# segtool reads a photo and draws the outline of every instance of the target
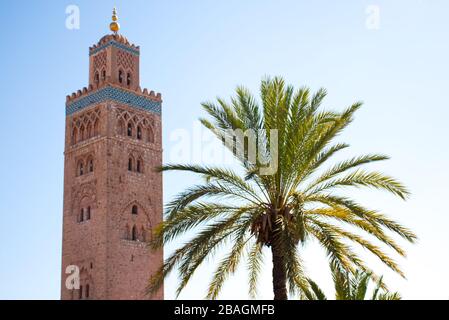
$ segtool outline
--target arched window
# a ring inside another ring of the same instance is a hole
[[[95,72],[95,74],[94,78],[95,84],[97,84],[98,86],[99,82],[99,76],[98,72],[99,71]]]
[[[85,129],[83,124],[80,129],[80,133],[79,135],[80,141],[83,141],[85,138]]]
[[[142,130],[140,126],[138,126],[137,129],[137,139],[140,140],[142,139]]]
[[[79,222],[83,222],[84,220],[84,210],[82,207],[80,211]]]
[[[141,173],[141,160],[137,160],[136,169],[137,172],[140,173]]]
[[[131,158],[129,158],[128,165],[128,171],[133,171],[133,159]]]
[[[91,216],[91,208],[90,205],[87,209],[86,214],[86,220],[90,220]]]
[[[122,83],[123,81],[123,71],[121,70],[119,70],[119,74],[118,77],[119,83]]]
[[[149,127],[148,130],[148,136],[147,138],[148,142],[153,143],[154,141],[154,135],[153,131],[151,127]]]
[[[84,286],[80,285],[79,292],[79,299],[81,300],[83,297],[83,287]]]
[[[93,172],[94,169],[93,160],[91,157],[88,161],[88,170],[89,172]]]
[[[102,70],[102,81],[105,81],[106,79],[106,71],[104,70]]]
[[[132,241],[136,241],[137,239],[137,229],[135,225],[134,225],[132,229],[131,235],[131,239]]]
[[[86,138],[88,139],[92,137],[92,126],[90,122],[87,126],[86,133]]]
[[[138,209],[137,205],[133,205],[132,208],[132,214],[137,215],[138,213]]]
[[[82,176],[84,173],[84,167],[82,162],[79,163],[78,172],[79,176]]]
[[[95,120],[94,124],[94,128],[93,132],[94,136],[97,136],[99,133],[99,120],[97,120],[99,119]]]
[[[130,137],[132,137],[133,134],[132,125],[131,123],[128,123],[127,130],[127,135]]]
[[[88,299],[90,294],[90,288],[89,284],[86,284],[85,292],[85,296],[87,300]]]
[[[127,85],[130,86],[131,84],[131,80],[132,78],[131,73],[128,72],[127,75]]]

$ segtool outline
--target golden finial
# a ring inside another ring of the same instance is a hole
[[[111,29],[116,35],[120,28],[120,24],[117,22],[118,20],[117,12],[115,6],[113,9],[112,22],[110,24],[110,31]]]

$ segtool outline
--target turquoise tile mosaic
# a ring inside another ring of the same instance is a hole
[[[138,50],[131,48],[121,43],[112,40],[100,46],[91,51],[90,50],[90,55],[93,55],[100,51],[109,46],[114,46],[121,49],[131,53],[138,56],[140,53]]]
[[[155,101],[145,97],[117,88],[108,85],[107,87],[97,90],[72,102],[67,103],[66,108],[66,115],[70,115],[87,107],[93,104],[100,103],[109,100],[115,101],[124,104],[140,109],[152,112],[157,114],[161,114],[161,102]]]

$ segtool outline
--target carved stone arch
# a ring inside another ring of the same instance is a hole
[[[122,113],[122,117],[126,123],[131,119],[131,114],[128,112],[126,111]]]
[[[133,232],[133,227],[135,227],[135,240],[142,241],[145,239],[147,240],[151,239],[150,231],[152,227],[151,219],[150,214],[145,208],[140,201],[134,200],[125,205],[122,209],[118,223],[121,227],[122,233],[121,238],[128,240],[133,240],[132,234]],[[138,214],[132,214],[132,210],[133,206],[138,206]],[[147,232],[142,232],[144,230]]]
[[[81,114],[81,121],[86,127],[87,125],[90,121],[90,114],[88,111],[86,114],[85,112],[82,116]]]
[[[93,154],[89,154],[86,158],[86,173],[89,173],[94,171],[95,164],[94,163],[94,156]]]
[[[94,203],[96,200],[96,189],[94,185],[92,184],[86,184],[82,186],[81,190],[81,194],[84,198],[86,196],[90,197],[91,201]]]
[[[136,137],[138,140],[142,140],[143,136],[143,130],[141,125],[139,123],[136,128]]]
[[[134,156],[133,156],[131,152],[128,156],[127,163],[128,172],[129,171],[134,171],[135,169],[135,165],[136,161]]]
[[[92,122],[93,121],[98,120],[96,119],[100,119],[101,112],[98,106],[97,108],[95,108],[90,114]]]
[[[137,205],[139,209],[138,216],[142,215],[142,214],[147,218],[149,223],[151,224],[149,212],[147,211],[140,201],[136,200],[134,200],[130,202],[123,208],[122,212],[126,215],[125,216],[128,214],[131,215],[131,210],[134,205]]]
[[[93,125],[97,118],[96,114],[93,110],[92,112],[89,112],[87,116],[88,117],[88,121],[93,127]]]
[[[79,205],[84,198],[88,198],[89,202],[94,207],[96,207],[96,189],[94,184],[90,183],[88,184],[82,185],[79,189],[75,194],[74,199],[74,203],[75,205]]]
[[[89,195],[86,195],[82,196],[79,202],[79,207],[78,214],[79,212],[79,217],[78,221],[80,222],[82,221],[86,221],[91,219],[92,211],[93,206],[92,199]]]
[[[100,82],[100,75],[98,70],[96,70],[94,74],[94,82],[97,86]]]
[[[81,296],[81,292],[78,292],[78,298],[87,299],[88,299],[92,298],[93,294],[93,286],[94,288],[93,278],[90,271],[89,267],[83,266],[82,266],[80,270],[79,278],[80,282],[80,289],[82,286],[82,298]]]
[[[87,193],[82,193],[81,195],[80,204],[81,206],[86,207],[90,205],[91,205],[92,201],[92,195]]]
[[[80,141],[86,140],[85,139],[86,133],[85,131],[86,131],[84,123],[82,124],[81,124],[79,133],[79,137]]]
[[[129,119],[127,123],[127,136],[130,137],[134,137],[135,129],[135,125],[132,119]]]
[[[126,79],[125,77],[125,82],[128,87],[132,85],[134,80],[133,77],[133,70],[129,68],[127,69],[126,70],[126,74],[125,72]]]
[[[125,74],[126,74],[124,70],[122,69],[124,68],[119,68],[118,73],[118,81],[120,84],[124,84],[126,79],[124,78],[126,77]]]
[[[140,114],[136,116],[137,120],[136,119],[137,123],[138,124],[146,128],[149,124],[149,119],[145,116],[141,114]]]
[[[77,143],[78,141],[78,128],[77,126],[73,126],[72,130],[71,139],[73,145]]]
[[[131,240],[133,241],[137,241],[138,239],[138,229],[136,225],[137,224],[134,224],[131,229]]]
[[[102,67],[100,72],[101,82],[105,82],[106,80],[106,68],[104,67]]]
[[[73,216],[73,219],[79,222],[81,213],[81,209],[84,209],[83,206],[87,207],[91,206],[91,210],[95,210],[97,206],[96,199],[96,187],[95,182],[89,182],[91,183],[84,184],[80,186],[74,187],[72,190],[72,195],[73,193],[71,204],[71,216]],[[96,213],[95,211],[91,211],[91,215]]]
[[[154,131],[152,126],[150,124],[146,130],[147,132],[147,142],[152,143],[154,143],[155,142]]]
[[[147,128],[149,124],[149,122],[147,118],[145,117],[143,117],[140,122],[140,124],[141,124],[143,128]]]
[[[144,165],[145,163],[143,159],[144,159],[142,155],[140,155],[135,159],[137,159],[136,162],[136,171],[139,173],[144,173],[145,171],[145,167]]]
[[[100,132],[98,131],[100,130],[99,125],[100,120],[98,118],[94,120],[93,125],[93,134],[94,136],[98,136]]]
[[[92,127],[92,123],[90,121],[87,123],[86,130],[86,138],[88,139],[92,137],[93,135]]]
[[[84,159],[78,159],[76,163],[76,176],[82,176],[85,172],[85,168]]]
[[[128,153],[130,157],[132,157],[134,161],[136,161],[141,158],[143,159],[143,153],[137,150],[133,149],[129,149]]]

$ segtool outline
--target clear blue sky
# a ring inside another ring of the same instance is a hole
[[[409,279],[404,281],[377,265],[378,272],[383,273],[392,288],[400,291],[405,298],[431,298],[448,299],[449,241],[449,213],[445,202],[449,194],[448,103],[445,97],[448,89],[449,57],[448,25],[449,1],[443,0],[297,1],[252,0],[212,1],[19,1],[5,0],[0,3],[0,31],[2,46],[0,53],[1,86],[0,167],[0,298],[59,299],[60,278],[65,95],[88,84],[88,48],[107,32],[112,6],[118,6],[122,32],[130,41],[141,46],[141,85],[163,93],[164,147],[167,155],[175,143],[169,139],[175,129],[193,130],[195,120],[202,114],[199,102],[231,94],[236,85],[243,84],[255,92],[263,75],[281,75],[296,86],[307,85],[314,89],[325,87],[330,92],[324,107],[340,109],[359,99],[366,103],[354,122],[341,139],[352,145],[350,155],[369,152],[387,152],[393,159],[377,168],[393,174],[407,184],[413,194],[407,203],[377,192],[357,193],[364,203],[383,210],[415,231],[421,239],[416,246],[406,246],[410,257],[400,261]],[[311,274],[327,291],[332,288],[322,252],[311,245],[304,253]],[[225,286],[221,298],[246,298],[246,287],[241,286],[247,274],[240,269],[235,278]],[[180,298],[203,298],[205,285],[209,275],[206,265]],[[178,178],[168,175],[163,179],[166,200],[194,181],[191,177]],[[69,30],[65,27],[66,5],[77,4],[81,12],[80,30]],[[366,27],[368,5],[377,5],[380,10],[380,23],[378,31]],[[271,298],[270,274],[268,269],[261,284],[260,298]],[[175,275],[166,282],[166,297],[173,298]]]

